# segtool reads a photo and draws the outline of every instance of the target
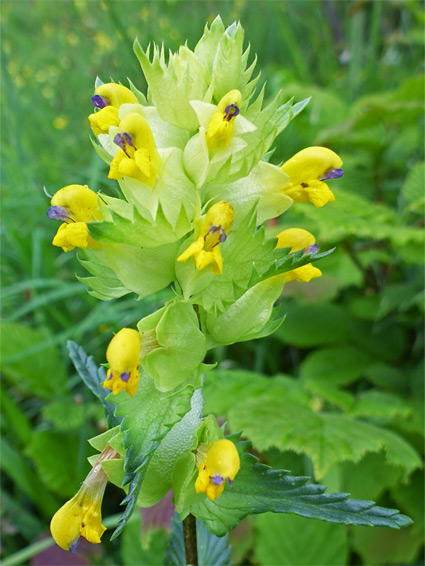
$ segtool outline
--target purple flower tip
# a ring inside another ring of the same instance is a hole
[[[128,382],[130,376],[130,372],[127,371],[120,374],[121,381]]]
[[[66,219],[70,219],[68,212],[65,208],[57,206],[52,206],[47,210],[46,214],[49,219],[56,220],[66,221]]]
[[[225,108],[225,120],[230,121],[230,120],[238,115],[240,111],[239,107],[235,104],[234,103],[229,105]]]
[[[311,254],[317,252],[319,250],[319,246],[317,244],[313,244],[305,249],[305,254]]]
[[[69,549],[70,553],[73,555],[75,555],[78,549],[80,542],[80,537],[79,537],[76,539],[70,544]]]
[[[227,236],[222,227],[213,225],[214,226],[211,226],[207,233],[207,235],[212,234],[219,233],[218,243],[219,242],[220,243],[224,242],[227,238]]]
[[[211,481],[216,485],[222,485],[224,482],[224,478],[221,476],[217,474],[217,475],[211,477]]]
[[[343,169],[333,169],[325,173],[325,176],[320,179],[323,181],[329,179],[333,179],[340,178],[344,173]]]
[[[107,106],[108,106],[108,102],[102,97],[99,95],[95,95],[91,98],[93,106],[101,109]]]
[[[114,138],[114,143],[119,146],[119,147],[125,151],[127,145],[134,147],[131,136],[129,134],[125,133],[118,133]]]
[[[228,480],[229,484],[232,490],[233,490],[233,480],[229,479]]]

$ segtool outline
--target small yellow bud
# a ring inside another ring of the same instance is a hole
[[[222,439],[207,445],[200,445],[197,454],[197,465],[199,470],[197,479],[195,483],[195,489],[197,493],[205,493],[208,498],[213,501],[223,492],[225,480],[229,481],[232,488],[233,486],[233,481],[240,468],[240,460],[238,452],[234,443],[226,439]]]
[[[106,353],[106,358],[110,366],[107,373],[107,377],[103,384],[105,388],[112,390],[114,395],[125,389],[130,396],[133,396],[137,390],[139,378],[138,365],[139,367],[140,343],[139,334],[135,329],[123,328],[113,337],[108,346]]]

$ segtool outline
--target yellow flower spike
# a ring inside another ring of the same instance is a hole
[[[139,379],[139,374],[138,370],[140,350],[140,340],[138,331],[128,328],[123,328],[113,337],[108,346],[106,353],[106,358],[110,366],[107,373],[107,377],[103,384],[105,388],[112,390],[114,395],[125,389],[128,394],[132,397],[136,392]]]
[[[313,235],[307,231],[302,229],[292,228],[280,232],[277,237],[278,241],[276,248],[291,248],[290,252],[292,253],[304,249],[309,253],[318,249]],[[294,280],[301,282],[308,282],[314,278],[320,277],[323,273],[310,263],[301,267],[287,272],[285,280],[287,282]]]
[[[102,452],[77,493],[72,499],[67,502],[56,512],[51,521],[50,528],[52,536],[56,543],[65,550],[69,550],[73,555],[77,551],[80,535],[92,543],[100,543],[101,537],[106,529],[101,522],[101,504],[108,479],[100,464],[104,461],[115,458],[120,455],[108,445]]]
[[[240,460],[238,452],[234,443],[226,439],[222,439],[207,445],[200,445],[196,454],[198,470],[198,476],[195,483],[195,489],[197,493],[205,493],[208,498],[213,502],[223,492],[225,480],[229,481],[232,488],[233,486],[233,481],[240,468]]]
[[[222,274],[222,263],[223,265],[219,244],[225,241],[233,223],[234,217],[233,207],[227,201],[220,201],[211,207],[208,211],[202,225],[201,234],[176,260],[183,263],[193,256],[195,260],[196,267],[199,271],[210,264],[213,274]]]
[[[74,184],[64,187],[55,193],[51,200],[51,206],[47,212],[48,219],[61,220],[63,223],[59,228],[53,240],[53,245],[60,247],[66,252],[72,250],[76,247],[85,248],[99,248],[102,246],[90,237],[87,227],[86,222],[103,219],[99,207],[97,194],[86,186]]]
[[[108,178],[119,180],[125,177],[130,177],[138,180],[151,186],[154,184],[162,164],[162,161],[157,150],[153,135],[148,123],[142,115],[137,113],[128,113],[121,121],[119,125],[119,133],[115,136],[114,141],[120,148],[111,163]]]
[[[115,83],[106,83],[101,85],[95,90],[95,94],[92,98],[92,102],[95,107],[100,109],[89,116],[89,120],[94,131],[95,135],[103,134],[107,134],[110,126],[119,126],[118,110],[121,105],[127,103],[138,103],[137,99],[133,93],[127,88],[122,85]]]
[[[289,176],[289,181],[281,190],[297,203],[305,203],[310,202],[317,207],[321,207],[329,203],[334,202],[335,198],[332,192],[324,181],[328,179],[340,178],[344,173],[341,168],[342,161],[337,154],[328,148],[320,147],[310,147],[302,150],[296,154],[282,165],[281,170]]]
[[[224,147],[228,146],[232,137],[233,131],[234,120],[240,112],[240,107],[242,98],[241,93],[237,90],[232,90],[227,93],[220,101],[214,114],[208,125],[206,132],[206,136],[208,151],[210,152],[220,146]]]

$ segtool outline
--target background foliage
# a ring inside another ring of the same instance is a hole
[[[50,517],[65,499],[73,495],[88,470],[87,457],[93,453],[85,440],[106,428],[104,410],[74,372],[65,347],[67,338],[80,342],[99,364],[112,334],[157,309],[169,295],[168,290],[138,303],[131,296],[104,303],[92,298],[74,277],[86,275],[73,253],[65,254],[50,244],[55,229],[44,214],[48,206],[43,184],[51,194],[68,183],[81,183],[114,194],[114,183],[105,185],[105,167],[91,146],[87,118],[95,76],[125,83],[128,75],[141,91],[146,87],[131,46],[136,35],[144,47],[152,39],[174,50],[186,40],[193,49],[206,21],[220,13],[226,25],[240,18],[271,97],[279,88],[298,101],[312,94],[312,101],[277,141],[273,162],[278,164],[308,145],[327,145],[341,155],[346,175],[332,185],[337,201],[323,209],[297,204],[285,215],[285,227],[300,226],[314,233],[322,250],[337,246],[337,251],[320,263],[324,276],[307,284],[288,283],[281,301],[286,320],[275,336],[215,350],[220,369],[207,375],[206,408],[226,420],[231,433],[242,430],[263,462],[313,476],[334,491],[348,491],[355,497],[397,507],[416,521],[411,527],[396,532],[385,529],[349,528],[289,515],[267,514],[245,520],[229,537],[233,564],[287,565],[332,564],[411,564],[421,560],[423,541],[423,483],[421,465],[423,449],[423,275],[424,158],[423,153],[423,5],[416,1],[310,1],[303,2],[207,1],[104,2],[10,1],[1,4],[2,44],[3,306],[2,339],[2,550],[4,558],[24,549],[46,534]],[[121,539],[84,551],[81,564],[162,564],[169,525],[160,509],[156,514],[134,515]],[[48,550],[34,558],[22,556],[9,563],[66,564],[64,557]],[[116,511],[122,494],[110,485],[104,504],[105,517]],[[270,234],[283,228],[269,225]],[[134,543],[143,528],[140,544]]]

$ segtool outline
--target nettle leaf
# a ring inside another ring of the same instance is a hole
[[[92,356],[88,356],[82,347],[72,341],[68,341],[67,346],[71,360],[72,360],[76,370],[80,376],[84,383],[101,402],[104,407],[109,426],[113,427],[119,424],[121,419],[114,416],[114,412],[117,405],[114,403],[106,400],[110,392],[102,386],[106,378],[106,372],[103,366],[97,367]]]
[[[227,418],[229,427],[232,432],[244,431],[244,435],[258,451],[263,451],[272,448],[292,451],[309,456],[313,463],[316,476],[322,478],[335,463],[346,461],[358,461],[368,452],[379,452],[385,449],[387,464],[401,468],[405,478],[414,470],[421,467],[421,461],[415,449],[397,433],[371,423],[357,420],[349,415],[329,412],[317,412],[312,409],[313,399],[298,380],[280,376],[269,378],[243,370],[235,371],[216,370],[207,376],[205,387],[205,409]]]
[[[332,523],[372,526],[383,526],[397,529],[411,524],[412,520],[398,511],[375,506],[374,502],[350,499],[348,494],[325,494],[326,487],[316,484],[308,484],[309,477],[294,477],[284,470],[273,470],[262,464],[257,463],[257,459],[250,454],[244,454],[241,459],[241,468],[234,481],[234,490],[227,485],[224,491],[214,503],[206,498],[192,505],[190,512],[203,521],[208,530],[218,536],[222,536],[232,529],[247,515],[271,511],[275,513],[294,513],[305,518],[320,519]]]
[[[173,394],[162,394],[156,388],[152,380],[142,371],[136,393],[132,398],[123,392],[116,396],[118,403],[115,416],[122,418],[120,433],[124,432],[123,447],[126,452],[124,464],[124,477],[122,481],[122,487],[130,485],[127,497],[121,502],[127,505],[127,509],[120,519],[119,524],[113,535],[114,539],[121,533],[133,510],[138,498],[141,486],[145,477],[148,467],[157,448],[172,428],[190,409],[190,399],[192,395],[192,388],[188,387]],[[117,459],[113,464],[110,471],[119,476],[121,463]],[[103,467],[108,475],[108,465]]]
[[[315,412],[308,406],[290,402],[281,397],[266,393],[231,409],[227,414],[230,430],[235,431],[243,430],[246,437],[251,441],[256,449],[263,450],[274,447],[283,450],[290,450],[309,456],[313,462],[316,476],[321,479],[337,462],[346,461],[358,462],[366,452],[378,452],[385,448],[388,463],[403,468],[405,479],[413,471],[423,465],[417,451],[397,433],[367,422],[356,420],[347,415],[336,413]]]
[[[198,562],[199,566],[226,566],[230,564],[230,546],[228,545],[227,534],[222,537],[217,537],[204,527],[203,521],[197,518],[196,523],[197,546]],[[183,531],[183,524],[179,519],[179,515],[175,513],[172,523],[172,528],[170,536],[170,540],[165,562],[165,566],[184,566],[187,564]]]

